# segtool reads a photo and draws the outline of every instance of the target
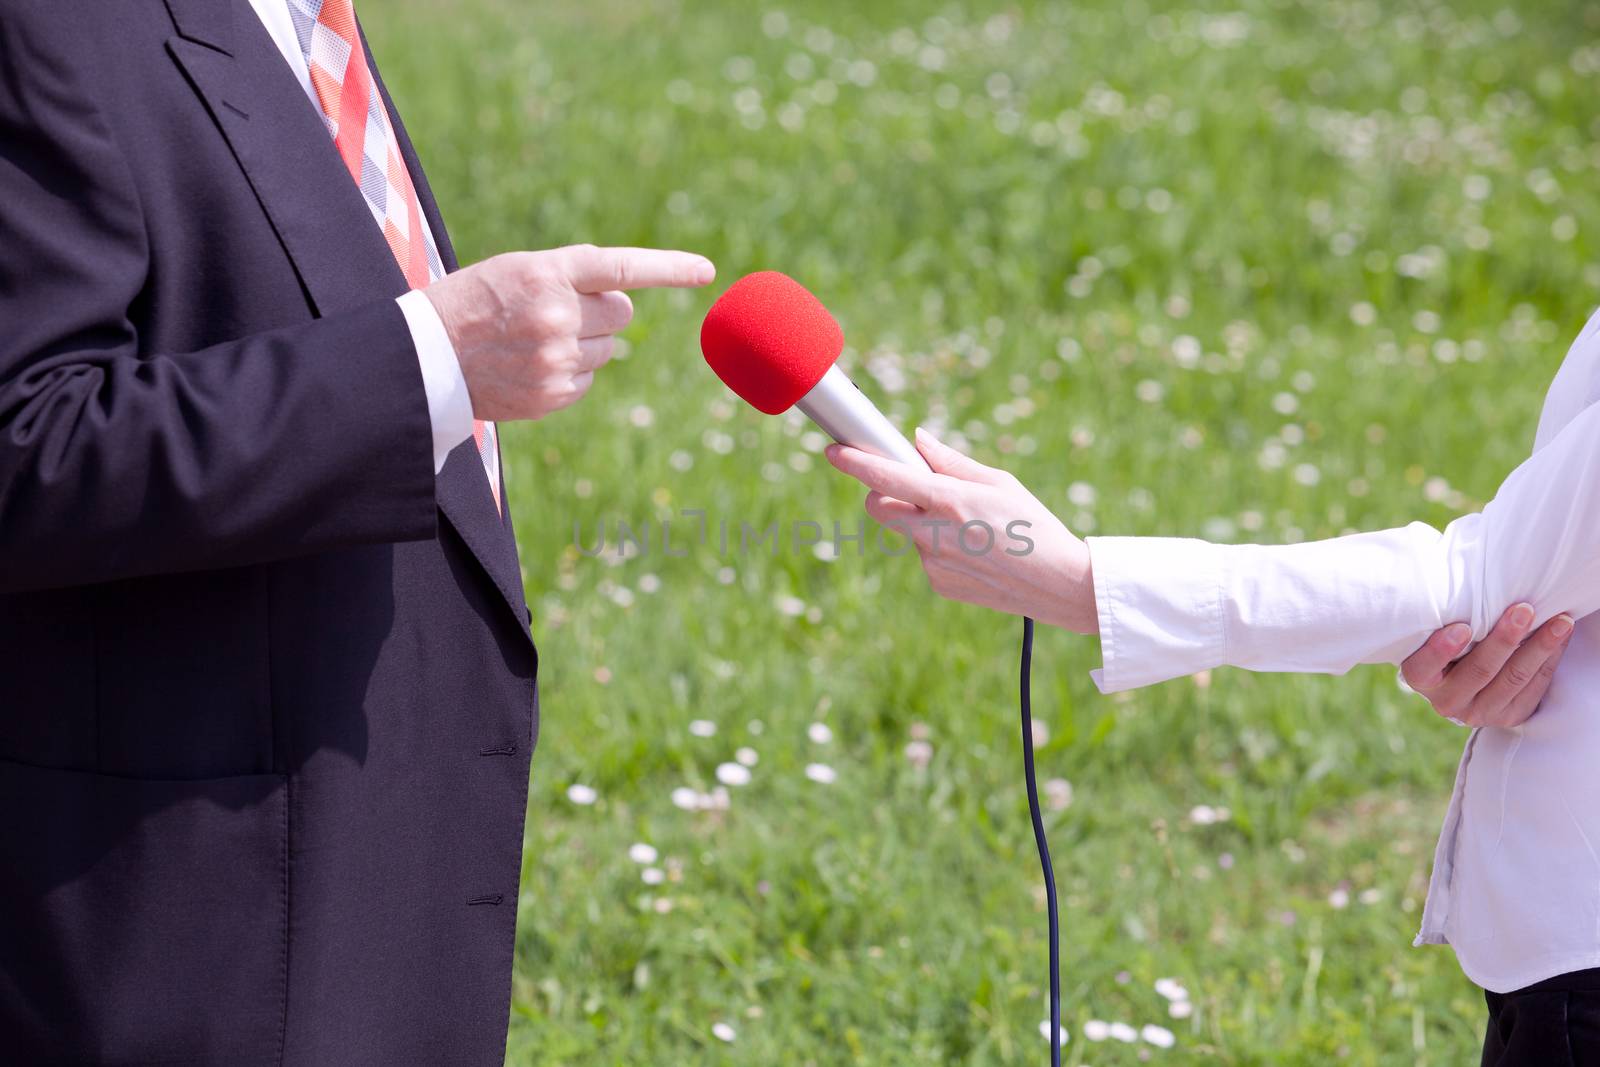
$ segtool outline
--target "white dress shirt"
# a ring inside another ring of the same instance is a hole
[[[1600,333],[1598,312],[1574,342],[1548,393],[1530,459],[1514,470],[1482,512],[1461,517],[1440,532],[1422,524],[1292,546],[1217,545],[1184,538],[1089,538],[1104,664],[1092,677],[1103,692],[1128,689],[1226,664],[1264,671],[1342,673],[1359,663],[1398,663],[1441,626],[1464,620],[1481,640],[1508,606],[1522,600],[1534,605],[1537,625],[1563,610],[1580,621],[1539,711],[1520,728],[1474,730],[1467,741],[1439,842],[1418,943],[1449,943],[1468,977],[1491,991],[1505,992],[1566,972],[1600,965],[1600,624],[1592,616],[1600,604]]]
[[[421,290],[412,290],[396,300],[407,322],[420,366],[431,421],[436,474],[442,468],[449,452],[473,435],[473,416],[469,394],[456,351],[436,310]],[[250,0],[252,7],[320,115],[320,108],[288,6],[293,0]]]

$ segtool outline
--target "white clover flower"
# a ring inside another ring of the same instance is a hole
[[[688,729],[693,736],[701,738],[708,738],[714,736],[717,731],[716,723],[706,720],[698,719],[690,722]]]
[[[820,722],[813,722],[807,729],[808,738],[815,744],[829,744],[833,738],[833,732],[827,724]]]
[[[735,758],[738,763],[747,768],[756,766],[759,761],[759,754],[752,748],[745,746],[738,749],[735,754]]]
[[[1189,999],[1189,994],[1185,987],[1174,978],[1165,977],[1156,979],[1154,989],[1157,994],[1170,1001],[1184,1001]]]
[[[1137,1040],[1139,1034],[1130,1024],[1123,1022],[1111,1022],[1108,1028],[1108,1035],[1115,1040],[1126,1043],[1131,1043]]]
[[[679,787],[672,790],[671,801],[675,807],[688,811],[693,811],[699,808],[700,794],[694,789],[687,787]]]
[[[648,885],[659,885],[665,881],[665,874],[661,869],[651,866],[643,868],[641,872],[641,878],[644,883]]]
[[[1201,343],[1195,337],[1188,335],[1179,335],[1172,343],[1172,352],[1177,363],[1184,368],[1192,368],[1198,364],[1203,354]]]
[[[1175,1019],[1185,1019],[1191,1017],[1193,1010],[1192,1002],[1185,1000],[1170,1002],[1168,1010],[1171,1017]]]
[[[1147,1043],[1160,1048],[1171,1048],[1175,1043],[1175,1036],[1169,1029],[1153,1024],[1146,1024],[1140,1031],[1141,1038]]]
[[[821,784],[831,784],[837,779],[837,773],[833,768],[827,765],[819,763],[811,763],[805,767],[805,774],[808,779]]]
[[[933,750],[931,743],[920,738],[907,743],[904,750],[905,757],[911,764],[919,768],[925,768],[931,761]]]
[[[1106,1040],[1110,1033],[1110,1024],[1104,1021],[1096,1019],[1090,1019],[1083,1024],[1082,1033],[1085,1039],[1094,1042],[1100,1042]]]
[[[751,779],[751,774],[748,768],[738,763],[732,762],[724,762],[717,767],[715,773],[718,780],[727,786],[742,786],[748,784]]]
[[[646,843],[641,842],[631,845],[628,851],[629,859],[638,864],[647,865],[655,863],[658,858],[658,851],[652,846]]]
[[[597,791],[587,785],[573,784],[567,790],[566,795],[570,802],[582,806],[588,806],[594,804],[598,797]]]
[[[712,1030],[713,1035],[720,1040],[726,1043],[731,1043],[736,1040],[737,1033],[732,1026],[724,1022],[719,1022],[713,1025]]]

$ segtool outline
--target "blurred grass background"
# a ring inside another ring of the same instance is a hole
[[[738,552],[738,524],[859,522],[860,493],[829,469],[804,421],[763,418],[728,395],[698,357],[697,323],[717,290],[756,268],[788,271],[821,295],[847,330],[845,364],[903,427],[921,423],[1022,478],[1079,533],[1163,533],[1279,543],[1472,511],[1527,452],[1545,387],[1600,291],[1596,258],[1600,4],[1458,0],[1114,0],[1009,3],[673,0],[364,0],[374,52],[419,145],[463,262],[506,249],[586,242],[692,248],[720,266],[713,292],[640,294],[625,353],[581,405],[539,424],[507,427],[504,455],[542,661],[543,731],[533,769],[508,1062],[515,1064],[1033,1064],[1045,1062],[1045,916],[1022,787],[1015,707],[1016,620],[934,600],[913,560],[811,550]],[[1339,679],[1218,674],[1106,699],[1093,691],[1094,641],[1051,631],[1036,648],[1035,697],[1064,921],[1067,1063],[1456,1064],[1475,1062],[1484,1007],[1446,949],[1410,949],[1461,735],[1378,668]],[[619,521],[651,528],[649,552],[581,554]],[[683,510],[705,510],[712,538],[680,556],[661,551],[662,520],[682,552],[697,524]],[[742,747],[751,780],[697,811]]]

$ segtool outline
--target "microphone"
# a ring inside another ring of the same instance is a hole
[[[781,272],[762,271],[745,276],[731,286],[710,308],[700,331],[703,357],[720,379],[744,400],[765,414],[777,414],[796,406],[837,442],[893,460],[929,469],[923,457],[836,364],[844,343],[843,331],[821,302],[802,285]]]
[[[843,346],[843,331],[821,302],[798,282],[779,272],[766,271],[749,274],[732,285],[711,307],[701,328],[701,348],[707,362],[727,387],[765,414],[777,414],[796,406],[836,441],[894,460],[930,469],[922,456],[835,364]],[[1035,620],[1025,617],[1020,662],[1020,714],[1028,806],[1045,883],[1049,940],[1050,1047],[1052,1067],[1061,1066],[1059,923],[1056,886],[1038,794],[1035,771],[1031,703],[1031,667]]]

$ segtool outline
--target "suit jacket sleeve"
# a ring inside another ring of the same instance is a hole
[[[1361,663],[1397,663],[1417,649],[1432,631],[1456,621],[1470,623],[1475,641],[1484,638],[1507,607],[1522,600],[1534,606],[1536,627],[1561,611],[1580,619],[1600,610],[1600,403],[1585,408],[1508,477],[1483,512],[1462,516],[1440,532],[1424,524],[1289,546],[1219,545],[1182,538],[1089,538],[1105,666],[1093,676],[1103,692],[1128,689],[1225,664],[1267,671],[1342,673]]]
[[[132,322],[152,265],[135,181],[109,127],[69,64],[29,32],[25,16],[0,18],[0,593],[177,571],[245,565],[352,545],[430,538],[436,523],[431,427],[418,361],[404,315],[392,298],[326,318],[189,352],[148,352]]]

